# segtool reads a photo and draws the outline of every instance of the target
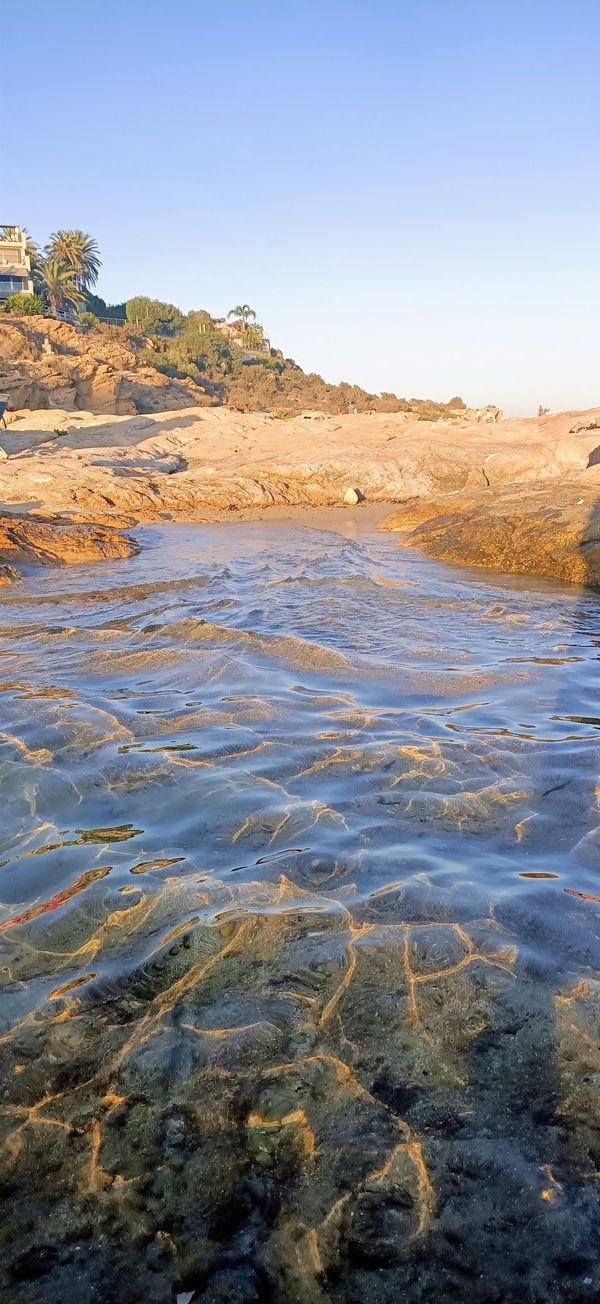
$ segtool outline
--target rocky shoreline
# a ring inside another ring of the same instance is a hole
[[[600,466],[569,481],[556,481],[505,487],[493,493],[489,491],[414,501],[384,519],[379,528],[400,533],[402,547],[417,548],[434,559],[484,567],[505,573],[541,576],[600,588]]]
[[[44,517],[45,534],[37,560],[87,561],[94,557],[130,555],[136,546],[117,532],[144,523],[242,519],[275,508],[318,508],[358,501],[348,512],[364,510],[363,503],[400,505],[382,526],[402,535],[401,544],[419,548],[432,557],[516,573],[543,575],[572,583],[600,583],[600,410],[494,422],[461,416],[443,421],[421,421],[406,413],[333,416],[309,411],[287,420],[270,413],[237,413],[227,408],[192,408],[129,417],[50,409],[18,415],[2,438],[7,456],[0,466],[0,493],[5,509],[29,510],[27,522]],[[12,546],[0,549],[0,563],[11,565]],[[30,561],[38,546],[26,540],[24,551]],[[53,517],[58,517],[53,546],[48,544]],[[5,535],[16,528],[11,517]]]

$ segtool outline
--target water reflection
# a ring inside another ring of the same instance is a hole
[[[2,598],[0,760],[5,819],[0,880],[1,1042],[5,1292],[10,1300],[164,1300],[193,1289],[198,1300],[344,1301],[593,1299],[600,1291],[598,1259],[598,858],[597,597],[547,583],[493,581],[411,557],[385,537],[263,525],[147,532],[145,552],[129,562],[36,578]]]

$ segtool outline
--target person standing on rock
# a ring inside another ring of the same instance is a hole
[[[0,421],[4,429],[6,430],[6,423],[4,415],[5,411],[9,409],[9,396],[5,394],[0,394]]]

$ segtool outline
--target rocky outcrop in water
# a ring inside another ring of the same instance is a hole
[[[23,564],[59,562],[70,564],[129,557],[139,550],[138,545],[132,540],[107,526],[79,523],[60,518],[46,519],[36,516],[28,517],[4,514],[0,518],[0,585],[7,585],[19,576],[14,563]]]
[[[600,467],[596,466],[569,481],[553,478],[542,483],[503,487],[492,493],[488,490],[476,494],[452,495],[410,503],[384,520],[380,528],[400,532],[403,546],[418,548],[435,559],[491,568],[505,573],[532,574],[600,587]]]

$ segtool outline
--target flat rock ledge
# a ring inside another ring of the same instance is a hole
[[[6,457],[0,461],[0,496],[6,510],[29,511],[84,524],[93,521],[113,532],[155,522],[198,522],[285,507],[346,506],[346,510],[360,512],[365,504],[405,504],[389,519],[388,528],[402,532],[404,541],[436,558],[521,574],[537,574],[578,583],[599,584],[597,503],[600,496],[600,409],[486,423],[462,416],[435,422],[417,420],[408,414],[363,414],[347,417],[308,411],[283,422],[275,414],[195,407],[128,417],[51,409],[25,414],[1,434]],[[129,550],[132,545],[113,534],[92,533],[89,539],[93,557],[105,556],[104,541]],[[79,537],[67,560],[88,560],[84,537]]]
[[[0,518],[0,585],[8,585],[20,576],[14,564],[51,563],[75,564],[130,557],[139,551],[139,545],[129,537],[108,526],[75,522],[60,517],[52,518],[3,514]]]
[[[489,568],[499,572],[542,576],[600,588],[600,467],[596,466],[567,481],[557,478],[514,486],[496,487],[475,493],[447,494],[408,502],[382,521],[379,528],[400,533],[401,546],[417,549],[437,560]]]
[[[268,413],[238,413],[225,408],[194,408],[133,417],[50,410],[29,413],[11,424],[0,441],[8,457],[0,463],[0,493],[3,503],[22,511],[24,503],[43,511],[120,528],[166,520],[194,522],[218,512],[261,511],[275,506],[341,506],[350,488],[352,503],[395,503],[456,493],[473,494],[510,485],[571,479],[600,463],[600,410],[557,414],[538,419],[498,421],[490,425],[467,419],[431,422],[405,418],[406,414],[365,414],[343,417],[309,411],[285,422]]]

